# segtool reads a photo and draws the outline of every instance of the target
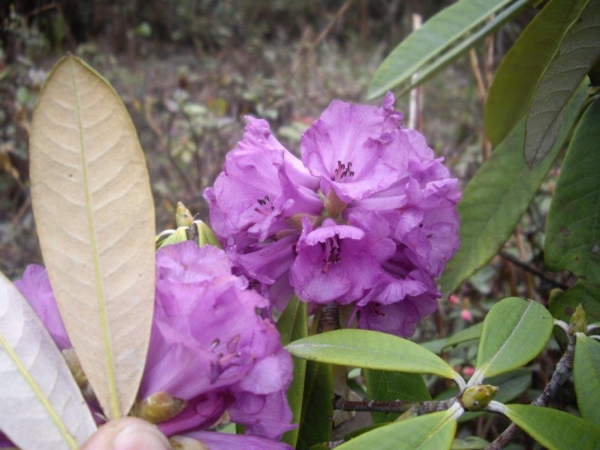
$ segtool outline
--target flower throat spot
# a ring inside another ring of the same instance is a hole
[[[346,164],[342,164],[341,160],[338,160],[338,165],[334,172],[334,176],[332,177],[332,181],[341,182],[339,181],[344,181],[344,178],[349,178],[353,177],[355,173],[352,170],[352,162],[348,161]]]
[[[275,208],[270,200],[268,195],[266,195],[262,198],[256,200],[260,206],[256,207],[254,210],[260,214],[267,216],[269,215],[272,210],[273,212]]]
[[[327,273],[331,264],[335,264],[340,262],[341,258],[340,253],[339,238],[336,236],[326,240],[324,244],[321,244],[324,248],[325,257],[323,259],[324,266],[322,270],[323,275]]]

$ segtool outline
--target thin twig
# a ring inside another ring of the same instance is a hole
[[[566,382],[570,375],[573,367],[573,362],[576,337],[572,334],[568,334],[569,342],[565,352],[557,364],[556,369],[549,383],[548,383],[539,397],[531,403],[531,405],[543,407],[548,406],[551,401],[556,395],[560,387]],[[486,450],[500,450],[509,443],[522,432],[513,422],[500,436],[498,436]]]
[[[522,261],[508,253],[504,251],[500,251],[499,254],[501,257],[511,262],[522,269],[527,271],[535,275],[554,286],[560,289],[566,290],[570,287],[553,279],[547,275],[543,272],[528,264]]]
[[[12,228],[16,227],[21,220],[23,216],[29,209],[31,205],[31,196],[29,192],[26,192],[26,197],[24,202],[19,209],[19,210],[11,222],[11,226]]]
[[[312,53],[315,49],[320,43],[329,33],[335,24],[341,17],[345,12],[351,4],[353,0],[347,0],[338,11],[325,29],[321,33],[315,41],[313,42],[308,50],[308,53]]]
[[[379,412],[388,413],[403,413],[412,409],[418,415],[430,413],[449,409],[457,400],[457,396],[446,400],[438,401],[410,402],[412,401],[376,401],[372,400],[356,401],[346,400],[336,394],[332,402],[334,409],[338,410],[347,411]]]
[[[469,52],[470,62],[472,71],[475,78],[476,83],[477,87],[477,92],[480,100],[484,105],[487,95],[487,91],[482,74],[480,69],[479,62],[475,48],[471,48]]]

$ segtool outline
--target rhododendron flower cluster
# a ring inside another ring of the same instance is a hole
[[[336,302],[341,305],[353,304],[358,327],[407,336],[412,334],[420,317],[434,312],[440,294],[434,281],[459,246],[457,205],[460,196],[456,179],[451,177],[441,158],[436,158],[420,133],[402,127],[402,114],[394,109],[394,96],[389,92],[380,107],[334,101],[301,136],[301,160],[282,146],[272,134],[265,120],[249,118],[244,137],[227,156],[223,171],[204,195],[210,206],[211,226],[238,269],[256,284],[278,309],[283,310],[294,292],[302,301],[318,304]]]
[[[281,345],[279,334],[270,320],[261,318],[255,310],[268,306],[268,301],[252,290],[247,289],[248,282],[245,278],[232,275],[230,262],[222,250],[209,246],[199,247],[194,241],[161,247],[156,256],[157,275],[154,319],[148,356],[136,407],[141,412],[147,400],[170,399],[167,416],[161,408],[151,412],[159,416],[157,426],[168,436],[177,434],[197,439],[213,450],[223,449],[278,450],[289,449],[289,445],[276,441],[291,428],[292,415],[285,394],[292,377],[292,359]],[[45,324],[60,349],[71,347],[61,320],[45,269],[33,264],[26,269],[22,280],[15,283]],[[245,425],[247,434],[243,436],[208,431],[216,425],[230,421]]]

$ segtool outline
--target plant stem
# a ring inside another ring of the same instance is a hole
[[[341,396],[336,395],[332,402],[334,409],[346,411],[380,412],[387,413],[402,413],[412,409],[416,414],[414,415],[420,415],[445,410],[451,407],[458,399],[455,397],[445,400],[439,401],[426,401],[422,402],[400,401],[376,401],[372,400],[356,401],[345,400]]]

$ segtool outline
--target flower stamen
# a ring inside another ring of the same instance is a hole
[[[254,210],[260,214],[267,216],[273,211],[276,209],[270,200],[268,195],[266,195],[262,198],[257,199],[257,203],[261,206],[256,207]]]
[[[338,160],[338,165],[334,172],[334,176],[332,177],[332,181],[341,182],[345,177],[349,178],[353,177],[355,173],[352,170],[352,163],[353,162],[349,161],[345,164],[342,163],[341,160]]]

